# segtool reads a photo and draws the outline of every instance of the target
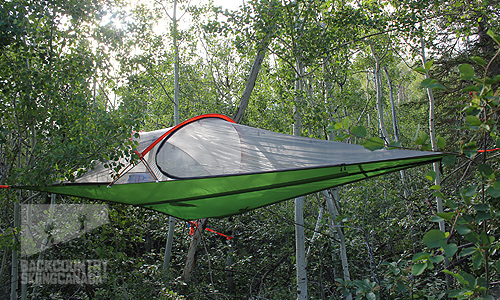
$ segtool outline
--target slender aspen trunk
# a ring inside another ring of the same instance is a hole
[[[175,124],[179,124],[179,93],[180,89],[179,84],[179,51],[178,40],[177,21],[176,16],[177,0],[174,0],[173,13],[172,22],[173,20],[173,42],[175,55],[174,60],[174,116]]]
[[[296,269],[297,291],[297,300],[307,300],[307,273],[306,269],[307,267],[305,251],[305,237],[304,228],[303,209],[304,197],[297,197],[295,200],[295,226],[296,248]],[[296,103],[294,107],[294,117],[295,121],[293,127],[293,136],[301,136],[301,117],[299,107],[297,106],[301,101],[301,94],[303,90],[303,76],[304,72],[302,64],[298,58],[296,62],[297,76],[295,86],[295,90],[297,94]]]
[[[314,232],[312,237],[310,241],[310,244],[306,252],[306,260],[309,256],[310,252],[312,246],[318,237],[319,235],[319,231],[321,226],[321,222],[323,217],[323,206],[320,206],[319,208],[318,215],[315,226]]]
[[[345,240],[345,236],[341,227],[339,224],[336,224],[335,220],[339,214],[337,208],[339,200],[338,189],[336,188],[329,192],[325,190],[323,194],[326,200],[327,206],[330,213],[332,224],[336,231],[340,241],[340,246],[341,254],[340,252],[342,268],[344,279],[344,281],[350,281],[350,275],[348,263],[346,244]],[[352,294],[348,294],[346,298],[348,300],[352,300]]]
[[[394,137],[396,142],[400,142],[399,130],[394,99],[394,95],[392,83],[388,72],[386,67],[384,65],[384,71],[387,77],[387,81],[388,83],[390,100],[391,106],[392,118]],[[408,199],[408,191],[406,185],[406,174],[405,170],[401,170],[400,172],[401,180],[403,187],[403,191],[405,199]]]
[[[18,300],[19,268],[19,251],[16,247],[12,251],[12,255],[11,278],[11,287],[10,300]],[[18,196],[17,202],[14,203],[14,228],[19,229],[21,224],[20,223],[20,201],[22,197]]]
[[[372,44],[370,42],[369,46],[373,57],[375,61],[374,75],[375,81],[376,96],[377,106],[377,110],[379,121],[379,127],[383,138],[386,143],[390,143],[390,138],[385,126],[383,109],[382,94],[381,72],[380,59],[376,53],[374,49]]]
[[[267,44],[263,48],[259,49],[255,58],[246,84],[245,89],[240,100],[240,103],[235,114],[234,119],[235,123],[241,123],[245,114],[245,111],[248,105],[250,97],[256,82],[266,52]]]
[[[431,147],[433,151],[437,151],[437,143],[435,129],[435,102],[433,93],[431,89],[427,87],[427,91],[429,102],[429,132],[431,143]],[[440,186],[441,184],[441,177],[439,165],[439,162],[435,162],[433,165],[433,170],[436,176],[434,184]],[[421,52],[422,64],[425,70],[426,61],[425,50],[425,45],[422,36],[420,40],[421,44]],[[436,197],[436,201],[437,205],[436,209],[438,213],[443,213],[443,205],[441,197]],[[448,290],[451,287],[452,283],[451,275],[447,274],[445,275]],[[439,223],[439,228],[442,232],[446,232],[444,220]],[[445,258],[444,262],[446,268],[450,265],[449,259]],[[426,69],[426,79],[430,78],[428,71]]]
[[[180,123],[179,110],[179,93],[180,89],[179,82],[179,52],[177,36],[177,21],[176,16],[177,0],[174,0],[173,14],[172,18],[173,24],[173,33],[174,57],[174,122],[176,126]],[[173,241],[175,226],[176,218],[171,216],[169,218],[169,227],[166,245],[164,256],[163,269],[164,272],[167,272],[170,264]]]
[[[229,291],[229,293],[233,294],[235,290],[235,288],[233,272],[232,268],[234,263],[234,252],[235,244],[232,240],[228,240],[230,241],[227,241],[229,249],[228,252],[226,262],[226,264],[227,286]],[[231,233],[235,236],[235,232]]]
[[[165,251],[164,255],[163,270],[165,272],[169,271],[168,270],[171,258],[171,253],[172,249],[174,232],[175,228],[175,224],[176,220],[175,217],[170,216],[169,219],[169,226],[167,239]]]
[[[435,106],[435,102],[432,90],[427,87],[427,91],[429,102],[429,131],[431,143],[432,150],[437,152],[437,143],[435,129],[435,118],[434,114]],[[436,174],[435,185],[440,185],[441,183],[440,175],[439,162],[433,163],[433,169]],[[421,53],[422,63],[425,69],[426,60],[425,51],[425,47],[423,38],[421,38]],[[437,209],[437,213],[443,213],[443,208],[442,200],[440,197],[436,197]],[[444,221],[440,221],[439,226],[440,230],[444,232],[446,231]],[[427,70],[426,72],[426,78],[430,78]]]

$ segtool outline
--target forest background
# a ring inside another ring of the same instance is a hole
[[[133,131],[161,129],[175,124],[174,103],[178,100],[180,121],[203,113],[222,113],[248,125],[289,134],[299,131],[302,136],[364,144],[368,148],[397,147],[450,152],[441,165],[425,166],[337,188],[329,193],[306,196],[304,204],[304,223],[307,253],[307,291],[309,299],[496,299],[500,282],[498,214],[500,191],[499,170],[498,96],[500,12],[499,1],[369,0],[348,1],[296,0],[250,0],[232,12],[208,3],[160,0],[128,3],[120,0],[89,0],[1,1],[0,14],[0,185],[42,185],[73,176],[96,160],[111,160],[130,153],[131,148],[123,143]],[[228,218],[210,220],[202,225],[236,238],[231,240],[206,232],[194,246],[186,224],[177,220],[170,265],[163,269],[169,217],[148,210],[110,203],[109,223],[67,243],[57,245],[41,254],[44,259],[96,259],[108,261],[106,282],[99,285],[49,285],[21,284],[13,271],[20,240],[14,212],[19,203],[97,203],[88,200],[7,189],[0,190],[0,283],[0,299],[27,299],[296,299],[294,206],[292,200]],[[186,275],[185,261],[190,248],[196,250],[196,262]],[[326,209],[325,198],[333,194],[337,211],[332,215]]]

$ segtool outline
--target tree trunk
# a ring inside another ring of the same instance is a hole
[[[390,143],[390,139],[384,123],[383,105],[382,98],[381,70],[380,69],[380,59],[376,53],[374,49],[372,44],[370,42],[369,46],[375,61],[374,75],[375,79],[376,96],[377,106],[377,110],[379,121],[379,127],[383,138],[386,143]]]
[[[193,271],[196,261],[196,254],[198,249],[198,245],[202,237],[203,232],[204,232],[208,222],[208,218],[203,218],[205,219],[200,219],[196,221],[197,227],[193,235],[193,238],[190,244],[184,269],[181,277],[184,282],[190,282],[191,272]]]
[[[335,223],[335,220],[339,214],[337,209],[339,197],[337,188],[333,189],[335,190],[330,190],[330,194],[327,190],[323,191],[326,201],[329,212],[330,212],[332,224],[336,231],[340,241],[341,257],[341,261],[344,279],[344,281],[350,281],[350,275],[347,256],[347,252],[345,240],[345,236],[342,229],[340,225]],[[352,300],[352,295],[348,294],[346,298],[348,300]]]
[[[235,241],[234,243],[232,239],[227,241],[229,248],[226,261],[227,286],[230,294],[233,294],[235,290],[234,279],[232,267],[234,263],[234,255]],[[232,232],[233,236],[236,236],[235,232]]]
[[[393,86],[386,67],[384,65],[384,70],[386,74],[389,89],[390,101],[391,105],[392,119],[394,135],[395,141],[398,142],[400,141],[399,131],[399,127],[398,125],[395,105],[394,98]],[[405,199],[408,199],[408,191],[406,187],[406,175],[405,170],[401,170],[400,172],[402,185],[403,187],[403,191]]]
[[[429,132],[431,143],[431,147],[433,151],[437,151],[437,144],[435,130],[434,114],[435,104],[433,93],[431,89],[427,87],[427,91],[429,102]],[[426,65],[425,46],[423,38],[421,36],[421,55],[423,68],[426,69],[426,79],[430,78],[429,73],[425,66]],[[433,165],[433,169],[436,175],[434,184],[440,186],[441,184],[439,162],[435,162]],[[443,207],[442,200],[440,197],[436,197],[436,201],[437,205],[436,209],[438,213],[443,213]],[[449,289],[452,284],[452,279],[450,275],[446,273],[445,279],[446,277],[447,288]],[[446,232],[444,220],[439,222],[439,228],[442,232]],[[447,268],[450,264],[449,259],[445,257],[444,263]]]
[[[174,0],[173,13],[172,22],[173,20],[173,40],[175,55],[174,60],[174,118],[175,124],[179,124],[179,93],[180,89],[179,84],[179,49],[177,35],[178,35],[177,28],[176,10],[177,4],[177,0]]]
[[[267,46],[267,42],[265,46],[258,50],[253,64],[246,84],[245,89],[240,100],[240,103],[235,114],[234,119],[235,122],[240,124],[242,121],[245,114],[245,111],[248,105],[250,97],[254,87],[266,52]]]
[[[433,151],[437,151],[437,144],[435,130],[434,118],[435,118],[434,114],[435,104],[433,93],[431,89],[427,88],[427,92],[429,101],[429,130],[431,145]],[[434,172],[436,173],[435,185],[440,185],[441,183],[440,177],[439,162],[435,162],[433,165]],[[423,38],[421,38],[421,51],[422,63],[425,70],[426,59],[425,54],[425,47]],[[436,197],[437,207],[437,212],[442,214],[443,210],[442,200],[440,197]],[[441,231],[446,232],[445,227],[444,221],[439,222],[439,227]],[[428,71],[426,71],[426,78],[430,78]]]
[[[180,90],[179,83],[179,53],[177,35],[177,23],[176,14],[177,0],[174,0],[173,13],[172,19],[173,23],[173,42],[175,51],[174,64],[174,122],[176,126],[180,123],[179,110],[179,94]],[[169,228],[164,256],[163,269],[164,272],[168,271],[169,265],[170,263],[174,232],[176,219],[170,215],[169,220]]]
[[[164,256],[163,271],[167,273],[169,266],[171,258],[171,253],[172,249],[174,232],[175,228],[175,223],[176,219],[170,215],[169,220],[169,227],[166,245]]]
[[[304,197],[297,197],[295,200],[295,226],[296,248],[296,269],[297,291],[297,300],[307,300],[307,273],[306,268],[307,266],[305,252],[305,237],[304,230],[303,207]],[[296,62],[297,74],[295,89],[297,96],[296,103],[294,107],[294,117],[295,121],[293,125],[293,136],[301,136],[301,116],[297,104],[301,102],[301,93],[303,90],[303,65],[298,58]]]
[[[319,231],[321,226],[321,222],[323,217],[323,206],[320,206],[319,208],[318,215],[315,226],[314,232],[312,237],[310,241],[310,244],[307,250],[306,255],[306,261],[309,256],[311,248],[314,243],[319,235]]]
[[[13,248],[12,252],[12,256],[11,279],[11,287],[10,300],[17,300],[18,296],[19,272],[19,252],[17,248]],[[16,231],[20,229],[20,209],[21,211],[20,204],[20,197],[18,197],[18,201],[14,203],[14,227]]]
[[[384,72],[386,73],[389,90],[389,95],[391,106],[392,119],[394,136],[396,141],[400,141],[399,133],[399,129],[397,121],[396,111],[395,107],[393,89],[392,83],[388,72],[386,67],[384,65]]]

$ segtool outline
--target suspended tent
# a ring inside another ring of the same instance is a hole
[[[230,118],[216,113],[195,117],[172,128],[140,133],[136,152],[141,159],[139,164],[129,166],[118,178],[102,163],[71,183],[64,183],[43,187],[22,187],[47,192],[122,203],[148,208],[185,220],[213,217],[223,217],[242,213],[281,201],[384,174],[440,160],[444,154],[432,152],[401,150],[367,150],[363,146],[281,134],[234,123]]]

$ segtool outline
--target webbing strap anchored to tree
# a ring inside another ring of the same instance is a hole
[[[195,228],[198,228],[198,226],[197,222],[193,221],[189,221],[186,223],[188,223],[190,227],[189,234],[194,236]],[[230,240],[235,238],[234,237],[223,234],[215,231],[209,228],[205,228],[205,230],[206,230],[224,237],[226,237],[226,240]]]
[[[494,149],[479,150],[477,151],[480,153],[489,152],[496,151],[500,150],[500,148],[492,148]]]

